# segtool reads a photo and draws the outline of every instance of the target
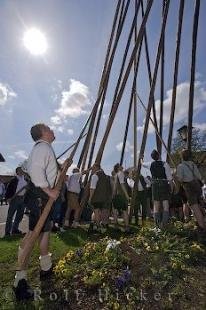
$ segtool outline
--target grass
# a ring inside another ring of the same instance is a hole
[[[17,252],[21,237],[7,237],[0,240],[1,255],[0,256],[0,277],[1,281],[0,300],[0,309],[17,309],[18,305],[14,301],[14,297],[11,290],[13,283],[14,278],[17,259]],[[71,230],[65,233],[61,234],[51,234],[51,238],[50,249],[54,263],[70,249],[76,248],[80,246],[86,242],[87,238],[87,233],[83,230],[79,229],[78,231]],[[39,252],[37,247],[34,248],[30,262],[30,267],[28,270],[28,277],[31,281],[32,286],[36,287],[40,287],[39,274]],[[22,309],[22,305],[20,305],[18,309]]]
[[[130,310],[143,309],[206,309],[206,295],[205,291],[206,271],[205,255],[206,253],[205,238],[198,238],[193,224],[185,225],[178,222],[169,226],[167,231],[157,233],[152,230],[149,222],[144,229],[138,230],[134,228],[134,234],[129,236],[111,229],[104,235],[88,235],[86,229],[72,229],[64,233],[51,234],[51,250],[56,268],[56,275],[49,281],[40,283],[39,276],[39,255],[37,247],[33,252],[28,273],[29,281],[33,289],[41,290],[40,298],[30,303],[16,303],[11,289],[15,272],[15,265],[18,246],[20,238],[16,237],[1,239],[0,274],[1,283],[0,298],[0,309],[96,309],[126,309]],[[121,240],[121,244],[115,249],[105,252],[106,247],[109,239]],[[121,282],[127,264],[131,274],[126,281]],[[81,249],[80,256],[77,250]],[[117,288],[117,278],[119,282]]]

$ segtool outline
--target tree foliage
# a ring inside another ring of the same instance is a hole
[[[198,128],[193,128],[192,135],[192,144],[191,142],[192,149],[193,159],[198,165],[198,157],[197,155],[203,151],[206,151],[206,130],[204,131],[202,131]],[[171,156],[176,166],[177,165],[181,162],[180,151],[187,147],[187,144],[185,140],[184,142],[179,133],[177,135],[173,140],[172,147],[172,152]]]
[[[192,135],[192,141],[191,146],[192,144],[192,151],[195,152],[200,151],[204,151],[206,148],[206,130],[204,131],[202,131],[198,128],[193,128]],[[178,135],[173,140],[172,148],[172,152],[177,152],[187,147],[186,142],[182,140],[181,136],[180,135],[178,131]]]

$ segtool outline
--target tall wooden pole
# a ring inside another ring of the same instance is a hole
[[[164,93],[164,67],[165,49],[165,34],[164,32],[163,39],[162,47],[161,62],[161,75],[160,92],[160,113],[159,126],[159,130],[160,136],[162,139],[163,135],[163,117],[164,109],[163,111]],[[158,150],[161,155],[162,152],[162,145],[160,139],[158,145]],[[162,10],[162,14],[164,13],[165,1],[166,0],[163,0]]]
[[[154,70],[151,87],[149,97],[146,116],[145,121],[144,129],[140,151],[140,154],[138,162],[138,166],[137,168],[135,181],[133,194],[132,199],[132,208],[134,208],[137,189],[139,178],[141,167],[141,160],[143,157],[145,149],[147,137],[149,123],[151,110],[153,102],[154,94],[156,83],[158,71],[160,59],[162,51],[163,36],[165,32],[166,25],[168,13],[169,8],[170,0],[168,0],[165,4],[165,8],[164,13],[161,30],[161,33],[159,41],[157,53]]]
[[[195,74],[196,56],[197,36],[198,26],[199,16],[200,4],[200,0],[196,0],[196,2],[194,14],[193,31],[192,42],[192,53],[191,72],[190,85],[189,96],[189,100],[188,119],[188,130],[187,143],[187,147],[191,152],[192,142],[192,133],[193,113],[193,108],[194,102],[193,104],[194,96],[194,88]]]
[[[133,142],[134,148],[134,154],[133,152],[134,157],[134,161],[133,164],[135,168],[137,165],[137,106],[136,89],[136,76],[134,76],[135,81],[135,85],[134,86],[135,88],[133,94],[133,113],[134,117],[133,128],[133,138],[134,144]],[[135,26],[134,36],[134,40],[136,43],[137,33],[137,23]],[[136,69],[137,61],[135,56],[134,67],[134,75],[136,74]],[[135,0],[135,8],[137,8],[137,0]],[[141,45],[142,47],[142,44]]]
[[[99,150],[97,154],[95,162],[100,163],[101,161],[104,150],[113,122],[115,116],[121,99],[128,79],[136,54],[138,48],[142,39],[144,33],[144,29],[151,9],[153,2],[153,0],[149,0],[147,4],[147,6],[144,17],[141,24],[139,32],[137,38],[135,46],[133,49],[125,74],[118,94],[113,106],[113,110],[111,112],[107,125],[103,138],[101,142]]]
[[[177,82],[178,78],[180,49],[181,39],[182,30],[182,26],[184,10],[184,6],[185,0],[180,0],[179,12],[178,25],[177,36],[176,45],[176,49],[175,62],[174,69],[173,88],[172,96],[171,109],[170,115],[169,130],[167,146],[168,152],[171,153],[172,138],[173,134],[174,118],[175,114],[176,98]],[[167,160],[169,159],[167,155]]]

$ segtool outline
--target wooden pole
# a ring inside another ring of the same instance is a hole
[[[193,27],[192,46],[192,53],[191,72],[190,85],[189,96],[189,100],[188,119],[188,130],[187,143],[187,147],[191,152],[192,144],[192,133],[193,113],[193,109],[194,101],[193,103],[194,97],[194,87],[195,75],[196,55],[197,38],[198,26],[199,16],[200,4],[200,0],[196,0],[195,10],[194,15]]]
[[[134,87],[135,87],[133,94],[133,115],[134,119],[133,124],[133,139],[134,151],[133,156],[134,154],[134,159],[133,164],[135,168],[137,165],[137,106],[136,89],[136,81],[137,77],[136,70],[137,61],[135,56],[134,67],[134,75],[135,83]],[[137,23],[135,26],[134,38],[134,42],[136,42],[137,34]],[[137,8],[137,0],[135,0],[135,8]],[[141,46],[142,48],[142,43]],[[136,73],[136,77],[135,75]],[[140,49],[141,51],[141,48]]]
[[[177,32],[176,49],[175,62],[174,69],[173,88],[172,96],[171,109],[170,115],[169,130],[167,146],[168,150],[168,153],[171,153],[172,138],[173,134],[174,118],[175,114],[176,98],[177,83],[178,77],[179,62],[180,50],[181,38],[182,30],[182,26],[184,10],[184,6],[185,0],[181,0],[180,3],[179,9],[178,28]]]
[[[146,27],[145,26],[145,30],[144,37],[145,47],[146,59],[148,72],[149,80],[150,87],[151,87],[152,81],[152,77],[150,61],[149,50],[148,46],[147,33]],[[158,127],[156,115],[155,100],[153,95],[153,101],[152,105],[153,117],[155,126],[156,138],[156,144],[158,148],[158,137],[157,133],[158,131]],[[141,0],[142,16],[144,16],[144,10],[143,1]]]
[[[117,18],[119,13],[116,9],[117,14],[114,21],[112,31],[111,38],[109,46],[110,54],[108,51],[103,72],[98,94],[98,98],[95,104],[95,112],[91,120],[90,126],[88,131],[88,135],[85,141],[80,158],[78,163],[78,167],[80,167],[82,163],[83,157],[85,163],[85,159],[84,155],[86,152],[88,153],[89,146],[91,141],[92,134],[95,122],[96,116],[100,103],[102,97],[107,88],[109,80],[110,72],[112,67],[113,61],[117,46],[123,27],[128,9],[129,8],[130,0],[128,0],[125,7],[123,15],[120,14],[121,21],[119,18],[119,23],[117,28],[115,40],[114,37],[114,31],[118,22]],[[111,51],[112,42],[113,43],[113,47]],[[120,8],[119,6],[118,9]]]
[[[135,46],[133,49],[128,66],[127,67],[121,86],[116,99],[113,106],[113,110],[111,112],[107,125],[101,144],[97,154],[95,162],[100,164],[104,150],[106,142],[112,126],[113,122],[115,116],[126,85],[134,60],[136,53],[141,41],[143,36],[144,30],[153,2],[153,0],[149,0],[147,6],[146,10],[138,35]]]
[[[162,139],[163,135],[163,117],[164,109],[163,111],[164,93],[164,67],[165,49],[165,34],[164,32],[163,39],[162,47],[161,62],[161,75],[160,92],[160,112],[159,127],[159,131],[161,139]],[[161,140],[159,140],[158,146],[158,150],[161,156],[162,152],[162,147]],[[162,10],[162,14],[164,14],[164,10],[165,4],[164,6],[165,0],[163,0]]]
[[[145,149],[147,137],[148,129],[150,118],[150,114],[153,102],[154,94],[154,92],[156,84],[158,70],[162,49],[163,37],[165,30],[167,19],[170,1],[168,0],[165,6],[164,14],[162,23],[160,39],[159,41],[157,53],[154,70],[151,87],[149,97],[146,116],[145,121],[144,129],[141,147],[140,150],[140,154],[138,162],[134,187],[132,198],[132,208],[134,208],[135,204],[136,195],[138,184],[141,167],[141,160],[143,157]]]

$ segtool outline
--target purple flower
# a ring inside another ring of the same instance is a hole
[[[126,283],[126,281],[124,277],[122,276],[120,276],[116,278],[115,284],[118,289],[123,289]]]
[[[131,279],[131,271],[128,269],[127,269],[123,271],[123,277],[125,278],[126,282],[129,282]]]
[[[122,275],[116,278],[115,285],[116,283],[117,288],[122,289],[124,288],[131,279],[131,272],[127,267],[127,269],[123,271]]]
[[[76,251],[76,255],[79,257],[80,257],[84,254],[83,253],[82,249],[77,249]]]

